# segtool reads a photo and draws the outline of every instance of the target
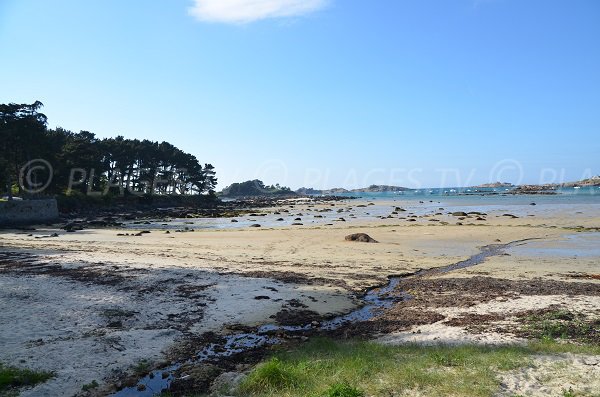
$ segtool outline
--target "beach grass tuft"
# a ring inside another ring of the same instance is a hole
[[[14,390],[21,387],[32,386],[46,381],[55,375],[51,372],[47,372],[43,371],[39,372],[5,365],[0,362],[0,396],[8,396],[17,394],[19,393],[13,393]]]
[[[430,346],[412,345],[390,346],[367,341],[339,341],[320,337],[291,350],[277,352],[274,356],[256,367],[242,383],[238,392],[240,396],[281,397],[309,396],[314,397],[348,397],[401,395],[454,396],[491,396],[498,392],[500,385],[498,374],[525,366],[531,363],[532,356],[542,353],[561,353],[568,352],[588,354],[597,354],[599,349],[588,345],[565,344],[551,340],[540,340],[528,345],[490,347],[469,345],[459,346]]]
[[[326,397],[364,397],[364,392],[357,388],[352,386],[347,383],[337,383],[330,386],[327,390],[325,394]]]

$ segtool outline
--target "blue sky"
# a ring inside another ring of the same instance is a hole
[[[59,126],[76,131],[86,129],[102,137],[121,135],[131,138],[165,139],[215,166],[221,187],[235,181],[258,178],[295,187],[359,187],[373,183],[415,187],[468,185],[498,180],[531,183],[578,179],[600,173],[600,2],[593,0],[450,0],[446,1],[358,0],[0,0],[0,103],[42,101],[51,127]]]

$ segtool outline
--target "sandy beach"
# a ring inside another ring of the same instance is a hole
[[[279,312],[305,310],[325,317],[349,312],[361,305],[360,297],[367,289],[386,284],[389,277],[408,275],[424,269],[438,268],[464,261],[489,245],[517,242],[475,266],[403,281],[391,294],[409,291],[414,299],[400,302],[366,322],[349,326],[345,333],[374,336],[384,343],[519,343],[528,337],[514,330],[526,313],[551,307],[566,307],[591,319],[600,317],[600,251],[600,206],[571,206],[566,210],[523,207],[518,215],[509,216],[500,208],[476,214],[462,215],[413,203],[405,212],[395,211],[399,202],[379,202],[374,206],[356,201],[335,203],[345,221],[310,224],[305,216],[332,206],[294,203],[293,212],[303,213],[304,225],[272,227],[264,221],[286,207],[262,209],[264,227],[169,231],[158,229],[87,229],[73,233],[51,227],[1,232],[0,247],[0,361],[19,363],[30,368],[57,372],[54,379],[21,393],[26,396],[82,394],[82,386],[96,380],[104,392],[115,389],[141,361],[151,368],[160,368],[179,356],[176,348],[208,332],[227,333],[230,328],[274,323]],[[343,237],[357,232],[367,233],[379,243],[348,242]],[[378,214],[353,220],[349,215],[366,208]]]

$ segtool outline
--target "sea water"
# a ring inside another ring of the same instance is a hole
[[[398,193],[394,192],[362,193],[345,193],[337,195],[349,200],[333,202],[326,206],[330,211],[317,211],[317,207],[308,208],[304,205],[282,204],[281,208],[290,211],[277,214],[270,212],[265,216],[253,217],[244,215],[233,218],[204,218],[156,220],[150,220],[144,224],[137,222],[126,222],[123,227],[131,229],[164,230],[187,232],[204,229],[231,229],[246,228],[258,223],[262,228],[291,226],[295,223],[300,223],[304,226],[319,226],[342,225],[346,222],[375,220],[390,215],[396,206],[407,210],[393,215],[397,218],[410,215],[420,216],[459,211],[470,212],[505,212],[521,217],[529,216],[546,217],[559,212],[576,215],[589,212],[596,214],[600,212],[600,187],[583,187],[579,189],[571,188],[556,189],[555,194],[512,194],[502,188],[491,189],[455,188],[410,190]]]

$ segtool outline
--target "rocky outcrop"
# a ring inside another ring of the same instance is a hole
[[[374,193],[381,192],[401,192],[406,191],[411,189],[405,187],[386,185],[372,185],[366,188],[354,189],[350,191],[353,192],[370,192]]]
[[[514,185],[510,183],[506,182],[496,182],[492,183],[488,183],[475,186],[471,187],[474,188],[509,188],[514,187]]]
[[[600,186],[600,175],[596,176],[575,182],[571,182],[563,184],[563,186],[568,187],[589,187],[587,186],[595,187]]]

